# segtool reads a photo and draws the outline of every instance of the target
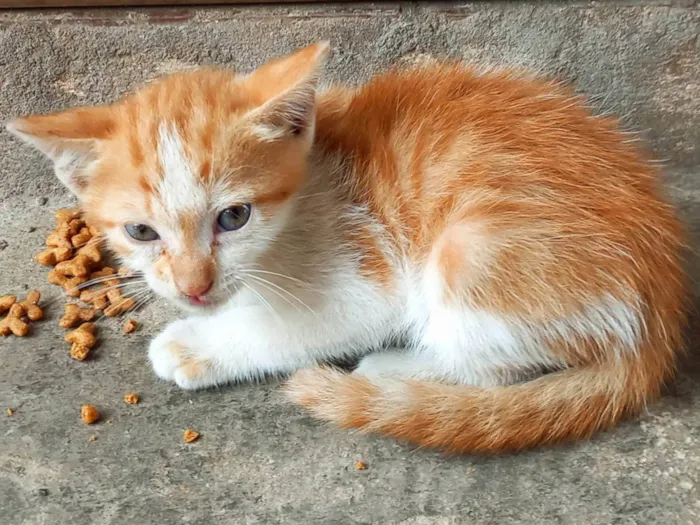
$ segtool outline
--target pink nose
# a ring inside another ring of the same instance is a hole
[[[189,297],[200,297],[206,295],[211,289],[213,285],[213,280],[209,280],[211,281],[204,282],[193,283],[185,287],[181,291]]]

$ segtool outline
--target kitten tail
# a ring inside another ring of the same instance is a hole
[[[648,402],[659,396],[664,380],[670,376],[673,369],[673,352],[641,348],[637,355],[550,374],[530,382],[509,386],[490,388],[450,385],[409,380],[372,380],[360,375],[349,375],[330,369],[310,369],[297,372],[285,386],[286,393],[293,401],[310,410],[317,417],[345,428],[354,428],[381,434],[427,447],[436,447],[449,452],[491,454],[520,451],[542,445],[588,438],[598,431],[612,428],[618,421],[642,412]]]

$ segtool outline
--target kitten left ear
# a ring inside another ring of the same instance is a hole
[[[20,118],[6,124],[6,128],[10,133],[38,149],[54,162],[54,170],[59,179],[78,197],[87,184],[91,175],[91,167],[97,159],[99,141],[108,138],[113,131],[115,122],[111,110],[107,107],[70,109],[64,112],[44,115],[36,115]]]
[[[249,79],[252,88],[264,98],[265,102],[250,113],[254,131],[264,141],[273,141],[285,138],[296,137],[311,139],[314,131],[316,107],[316,92],[322,66],[329,52],[329,42],[320,42],[298,51],[292,55],[266,64],[253,73]]]

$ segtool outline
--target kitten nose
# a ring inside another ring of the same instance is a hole
[[[175,284],[180,293],[190,297],[199,297],[203,296],[210,291],[214,283],[216,272],[213,260],[208,257],[204,257],[190,252],[171,258],[171,268]]]
[[[206,295],[211,289],[213,285],[213,279],[208,282],[204,282],[192,283],[189,285],[184,287],[181,291],[189,297],[200,297]]]

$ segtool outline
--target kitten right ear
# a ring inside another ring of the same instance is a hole
[[[316,107],[316,91],[322,67],[329,52],[329,42],[319,42],[298,51],[290,56],[267,63],[252,74],[248,81],[255,92],[261,95],[265,102],[251,113],[256,134],[265,141],[275,141],[283,138],[296,137],[309,140],[313,135]]]
[[[10,133],[38,149],[54,162],[54,169],[57,176],[77,197],[87,185],[91,172],[91,166],[97,159],[99,141],[108,138],[114,130],[115,120],[111,109],[107,107],[74,108],[64,112],[45,115],[36,115],[20,118],[8,123],[5,127]]]

